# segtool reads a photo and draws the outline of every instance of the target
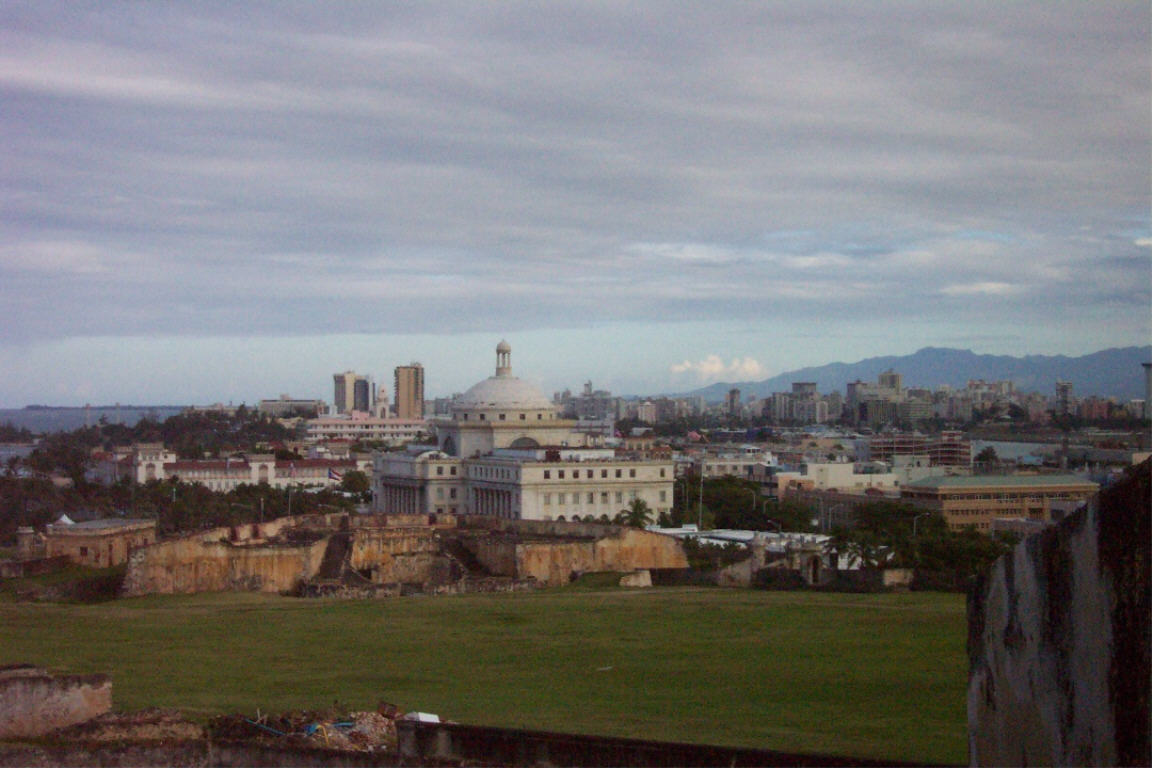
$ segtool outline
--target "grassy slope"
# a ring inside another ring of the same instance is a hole
[[[366,708],[383,699],[410,710],[431,711],[462,722],[912,760],[961,762],[965,760],[965,618],[963,596],[938,594],[848,595],[701,589],[589,591],[559,590],[520,595],[414,598],[359,602],[309,601],[249,594],[143,598],[99,605],[0,604],[0,663],[32,662],[79,672],[107,672],[113,676],[117,707],[173,706],[195,715],[324,707],[335,701]]]

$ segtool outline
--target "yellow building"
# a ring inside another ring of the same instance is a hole
[[[46,557],[66,556],[79,565],[101,568],[111,567],[125,562],[134,550],[156,543],[156,521],[149,519],[103,519],[76,523],[58,523],[47,526],[45,534]]]
[[[1053,520],[1053,507],[1064,507],[1070,502],[1085,502],[1099,491],[1099,484],[1070,475],[1009,475],[1005,476],[953,476],[925,478],[904,486],[901,491],[901,499],[942,515],[951,528],[956,529],[972,526],[981,531],[990,531],[996,519],[1021,519],[1048,522]]]

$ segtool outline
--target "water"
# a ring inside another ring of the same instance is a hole
[[[109,423],[117,423],[132,426],[146,417],[161,422],[184,410],[184,406],[114,406],[72,407],[28,407],[20,409],[0,409],[0,424],[10,423],[19,428],[26,428],[35,433],[70,431],[87,426],[96,426],[102,416]]]

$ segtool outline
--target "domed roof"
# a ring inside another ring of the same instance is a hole
[[[464,393],[456,402],[456,408],[474,408],[539,409],[552,408],[553,404],[532,385],[516,377],[510,376],[492,376],[476,384]]]
[[[496,374],[476,384],[464,393],[455,403],[455,410],[475,408],[517,410],[553,409],[553,404],[531,384],[511,375],[511,347],[507,342],[502,340],[497,347],[497,357]]]

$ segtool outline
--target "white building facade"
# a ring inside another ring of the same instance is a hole
[[[453,405],[450,417],[432,421],[437,447],[416,453],[381,453],[376,456],[374,486],[376,511],[387,513],[420,514],[480,514],[515,519],[553,520],[613,517],[637,498],[644,501],[655,516],[672,508],[673,462],[617,458],[614,450],[590,444],[592,437],[576,430],[577,422],[560,418],[555,405],[528,383],[511,375],[510,346],[504,341],[497,348],[496,374],[468,389]]]

